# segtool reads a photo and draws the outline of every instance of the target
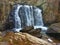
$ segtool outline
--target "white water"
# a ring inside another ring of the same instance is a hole
[[[40,28],[44,31],[45,29],[45,32],[48,28],[49,27],[39,26],[34,26],[34,29],[39,28]]]
[[[32,6],[24,5],[25,13],[27,20],[27,26],[33,26],[34,24],[33,12],[33,10]]]

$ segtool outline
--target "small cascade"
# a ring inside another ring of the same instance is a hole
[[[34,29],[39,28],[43,28],[44,24],[43,25],[42,13],[41,14],[42,10],[34,6],[27,5],[23,5],[17,4],[18,5],[14,5],[13,9],[11,10],[13,10],[10,15],[15,15],[11,18],[15,17],[14,18],[15,22],[14,20],[14,26],[16,26],[12,29],[18,32],[23,28],[27,26],[34,26]],[[10,19],[12,20],[14,19]],[[14,10],[14,8],[15,8],[15,9]]]

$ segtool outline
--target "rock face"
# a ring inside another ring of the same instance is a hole
[[[55,15],[45,14],[47,15],[43,15],[44,22],[47,24],[48,23],[49,24],[54,23],[56,18]]]
[[[60,14],[59,14],[55,17],[57,17],[56,20],[56,22],[60,22]]]
[[[50,24],[54,22],[55,22],[56,18],[56,15],[54,11],[53,4],[52,5],[48,4],[46,10],[44,10],[44,16],[43,14],[44,21],[47,25],[48,22]],[[51,4],[52,3],[54,2],[51,0]],[[50,2],[50,1],[49,0],[49,2]]]
[[[48,5],[47,7],[44,14],[44,19],[45,23],[51,23],[55,21],[56,22],[60,22],[60,13],[58,12],[59,10],[58,11],[59,3],[58,5],[59,1],[60,0],[48,0],[46,1],[52,4],[49,5],[48,3],[49,7]],[[53,7],[53,5],[54,5],[54,6]],[[44,6],[44,8],[45,8],[45,7]]]
[[[1,43],[1,45],[5,45],[4,43],[6,42],[6,45],[53,45],[48,42],[45,41],[44,40],[37,38],[26,33],[13,33],[13,32],[8,32],[6,35],[1,38],[0,39],[2,39],[2,40],[0,40],[0,42],[3,42],[3,43]],[[4,41],[6,41],[4,42]],[[3,40],[3,41],[2,41]]]

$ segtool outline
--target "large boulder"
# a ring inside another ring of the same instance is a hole
[[[54,23],[56,24],[52,24],[48,29],[46,33],[48,34],[48,35],[60,40],[60,23]]]
[[[49,27],[47,31],[49,32],[47,33],[60,33],[60,23],[57,23],[53,24]]]
[[[2,38],[0,38],[0,42],[2,42],[1,45],[5,45],[6,42],[6,45],[54,45],[48,42],[30,35],[30,34],[27,34],[27,33],[13,33],[13,32],[7,32],[4,36],[2,36]],[[1,36],[0,37],[1,37]]]

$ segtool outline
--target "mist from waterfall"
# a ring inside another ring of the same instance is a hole
[[[14,15],[14,21],[15,19],[14,23],[15,27],[13,29],[18,32],[23,28],[27,26],[34,26],[34,29],[38,28],[42,28],[43,29],[44,24],[43,23],[42,14],[42,10],[34,6],[26,5],[22,5],[18,4],[13,7],[15,8],[14,11],[11,12],[15,14],[11,14]],[[46,29],[47,29],[47,28],[46,27]]]

